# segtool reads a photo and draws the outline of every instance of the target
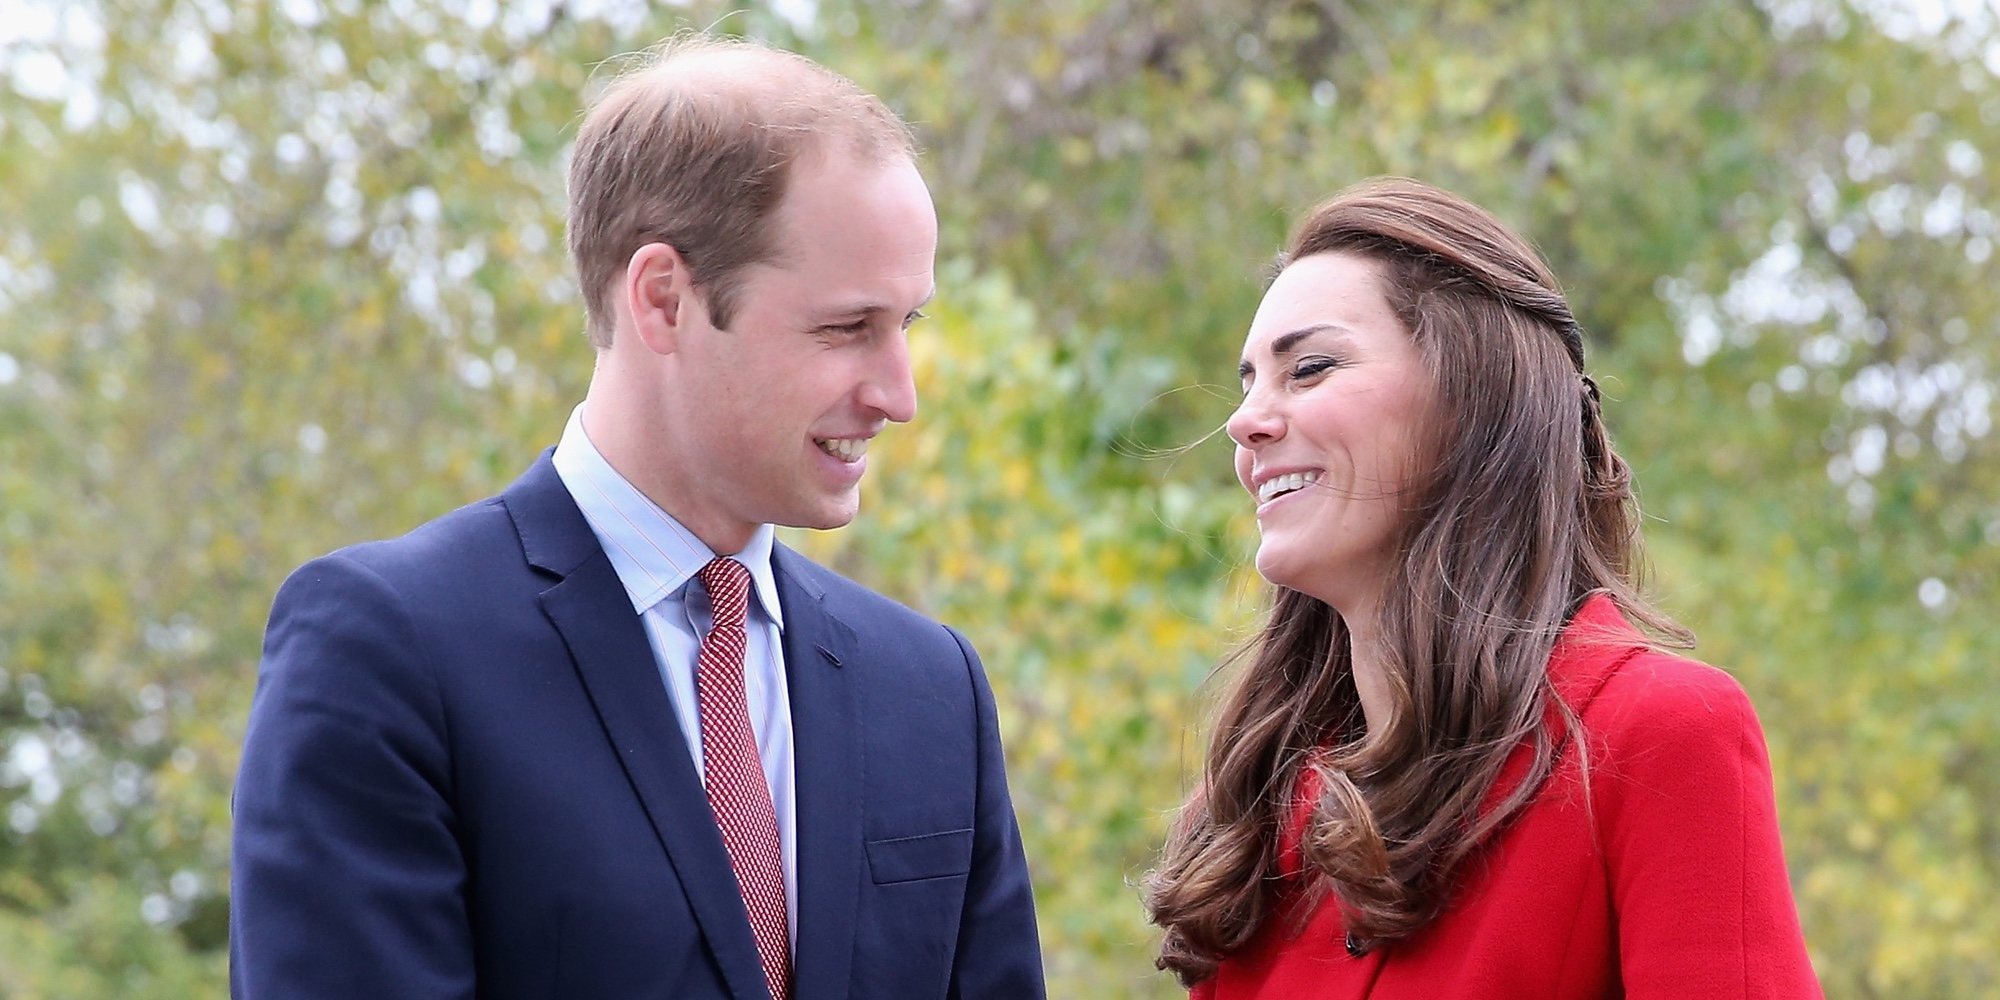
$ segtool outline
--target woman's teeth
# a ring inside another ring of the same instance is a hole
[[[1290,473],[1274,477],[1261,484],[1257,493],[1257,498],[1260,504],[1284,493],[1297,490],[1318,481],[1321,475],[1319,471]]]

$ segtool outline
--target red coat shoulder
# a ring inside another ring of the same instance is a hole
[[[1817,997],[1821,994],[1804,945],[1780,839],[1773,776],[1761,724],[1741,683],[1712,666],[1651,648],[1619,658],[1581,709],[1589,755],[1570,763],[1588,784],[1594,839],[1603,853],[1620,979],[1627,997]]]

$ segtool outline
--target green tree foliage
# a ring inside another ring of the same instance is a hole
[[[1253,527],[1213,431],[1230,409],[1239,340],[1288,217],[1353,179],[1393,171],[1444,183],[1493,207],[1543,246],[1583,316],[1622,446],[1639,468],[1661,594],[1756,698],[1772,743],[1792,872],[1814,958],[1833,997],[1964,997],[2000,991],[1999,687],[2000,504],[1992,418],[2000,311],[1992,286],[2000,34],[1989,6],[1860,0],[1697,0],[1676,4],[1323,0],[927,4],[833,0],[736,13],[720,25],[798,48],[854,75],[918,122],[945,228],[939,305],[914,338],[924,414],[885,437],[860,522],[793,542],[971,633],[996,680],[1056,996],[1168,996],[1133,889],[1199,756],[1206,676],[1257,613]],[[212,996],[222,991],[229,792],[269,596],[292,565],[338,544],[393,533],[501,486],[552,438],[589,374],[578,303],[561,254],[561,158],[598,62],[724,9],[438,0],[78,0],[17,5],[0,28],[0,996]]]

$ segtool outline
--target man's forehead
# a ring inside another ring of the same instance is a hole
[[[805,177],[788,187],[782,199],[761,220],[774,243],[861,244],[909,234],[937,234],[934,209],[925,190],[852,175]]]

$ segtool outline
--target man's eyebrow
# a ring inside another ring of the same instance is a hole
[[[870,316],[890,311],[890,307],[876,300],[861,300],[839,307],[827,310],[824,315],[833,316],[846,316],[855,315]],[[935,298],[937,289],[934,285],[912,311],[920,310]]]
[[[1344,328],[1332,323],[1319,323],[1296,329],[1280,335],[1272,340],[1271,351],[1272,355],[1283,355],[1292,353],[1303,340],[1320,333],[1337,331],[1344,332]],[[1254,370],[1253,363],[1246,358],[1239,365],[1239,379],[1248,379]]]

